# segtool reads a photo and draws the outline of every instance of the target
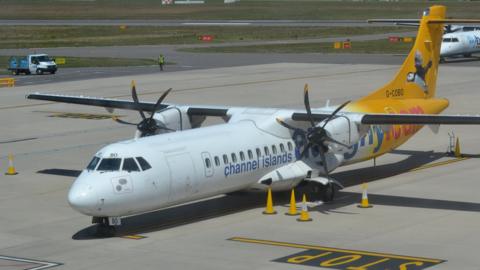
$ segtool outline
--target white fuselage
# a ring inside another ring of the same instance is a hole
[[[293,188],[313,170],[322,172],[321,166],[314,165],[320,160],[318,154],[313,150],[300,160],[300,150],[304,140],[274,121],[275,117],[282,114],[280,110],[269,115],[247,119],[251,116],[246,113],[245,119],[232,119],[229,123],[178,132],[168,133],[115,143],[105,147],[95,154],[96,163],[83,170],[70,189],[68,199],[71,206],[81,213],[92,216],[113,217],[127,216],[155,210],[177,204],[235,191],[250,189],[263,189],[268,186],[261,181],[267,181],[273,190],[287,190]],[[343,158],[353,150],[330,145],[330,150],[327,154],[327,163],[329,172],[342,164],[364,159],[368,153],[364,151],[357,151],[355,157]],[[339,117],[326,126],[337,134],[335,136],[350,146],[361,142],[357,139],[350,141],[351,134],[342,135],[338,131],[354,129],[342,127],[343,123],[347,123],[346,117]],[[149,163],[146,167],[141,164],[140,158]]]
[[[440,53],[441,57],[459,56],[460,55],[468,56],[473,53],[480,52],[480,33],[479,29],[474,31],[460,32],[449,33],[444,35],[443,36]]]

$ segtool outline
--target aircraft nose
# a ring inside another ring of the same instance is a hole
[[[91,185],[81,185],[74,183],[69,192],[68,197],[68,201],[71,207],[77,211],[84,214],[88,215],[92,215],[96,209],[97,204],[98,200],[98,197],[94,189]]]

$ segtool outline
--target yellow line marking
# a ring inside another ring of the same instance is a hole
[[[379,257],[383,257],[395,259],[407,260],[428,262],[435,263],[439,263],[443,262],[443,260],[418,257],[405,256],[383,253],[379,253],[373,252],[352,250],[335,248],[327,247],[312,245],[308,245],[291,243],[274,241],[266,240],[253,239],[238,237],[233,237],[228,240],[249,243],[266,245],[287,247],[303,249],[327,251],[336,252],[351,253],[361,255]]]
[[[145,236],[137,235],[128,235],[120,237],[126,239],[138,240],[146,238]]]
[[[450,160],[433,163],[424,165],[410,170],[410,172],[416,171],[429,168],[446,165],[469,159],[471,158],[467,157],[461,157],[463,158],[458,158]]]

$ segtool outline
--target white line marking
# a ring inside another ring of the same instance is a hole
[[[245,25],[249,25],[252,23],[242,22],[189,22],[185,23],[182,23],[182,25],[206,25],[204,26],[213,25],[236,25],[240,26]]]

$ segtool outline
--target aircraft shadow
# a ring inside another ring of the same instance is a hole
[[[463,211],[472,212],[480,212],[480,203],[455,201],[434,199],[420,198],[402,196],[375,194],[368,193],[369,202],[375,205],[393,206],[431,209]],[[339,191],[338,195],[338,199],[333,202],[316,206],[310,209],[310,211],[316,211],[324,213],[334,212],[335,213],[343,213],[341,212],[335,211],[335,209],[354,204],[359,204],[361,200],[362,194],[360,193]],[[346,212],[348,214],[352,214],[347,212]]]
[[[116,231],[115,236],[118,237],[141,233],[146,233],[154,231],[160,231],[169,228],[227,215],[234,213],[256,208],[259,208],[259,214],[261,214],[261,209],[265,204],[265,194],[262,192],[238,192],[232,194],[174,207],[134,216],[122,219],[122,224]],[[71,237],[75,240],[85,240],[103,238],[103,236],[97,234],[96,229],[97,225],[93,225],[79,231]],[[284,204],[288,202],[289,192],[279,192],[275,194],[275,203]]]
[[[194,223],[200,221],[223,216],[252,209],[258,208],[259,215],[265,205],[265,194],[261,192],[237,192],[228,195],[204,200],[122,219],[122,224],[115,233],[116,237],[164,230],[169,228]],[[406,159],[398,162],[335,173],[331,175],[346,187],[357,185],[364,182],[370,182],[404,173],[447,156],[444,152],[396,150],[391,153],[407,155]],[[480,212],[480,204],[474,203],[398,196],[375,194],[369,194],[369,198],[374,204],[382,205],[438,209]],[[310,208],[310,210],[325,213],[354,214],[335,210],[344,206],[360,203],[361,193],[339,191],[335,202],[323,204]],[[92,225],[79,231],[71,237],[75,240],[83,240],[96,239],[106,237],[96,233],[97,225]],[[290,192],[275,192],[274,201],[276,205],[286,205],[289,201]],[[306,192],[306,187],[298,187],[297,195]],[[468,157],[480,157],[480,156],[472,155]]]
[[[346,187],[348,187],[390,177],[408,172],[411,170],[435,161],[447,156],[445,153],[429,151],[394,150],[390,153],[403,155],[407,155],[408,157],[398,162],[373,166],[374,165],[363,168],[334,173],[331,176],[336,179]]]
[[[441,64],[449,64],[460,63],[473,62],[480,61],[480,57],[476,56],[470,56],[472,57],[464,58],[448,58]]]
[[[77,177],[81,174],[81,170],[60,169],[56,168],[53,168],[51,169],[46,169],[37,171],[37,173],[44,174],[56,175],[61,176],[73,177]]]

